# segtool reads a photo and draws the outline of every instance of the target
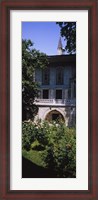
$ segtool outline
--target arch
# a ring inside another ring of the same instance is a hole
[[[54,120],[55,121],[59,119],[60,120],[64,121],[65,123],[65,119],[64,114],[62,114],[60,110],[56,109],[51,109],[53,110],[47,110],[49,111],[45,114],[44,119],[48,121],[50,121]]]

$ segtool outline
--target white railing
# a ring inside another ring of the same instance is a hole
[[[49,104],[54,105],[52,104],[56,105],[60,104],[61,105],[75,105],[76,104],[76,100],[74,99],[36,99],[35,102],[36,105],[51,105]]]
[[[38,103],[53,103],[53,99],[36,99],[35,102]]]

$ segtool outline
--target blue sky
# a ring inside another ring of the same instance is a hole
[[[59,25],[58,25],[54,22],[22,22],[22,38],[25,39],[30,39],[34,44],[34,48],[36,48],[36,49],[41,51],[42,52],[47,54],[48,55],[57,55],[57,49],[58,43],[60,36],[60,30]],[[63,38],[62,39],[63,48],[65,46],[65,42]]]

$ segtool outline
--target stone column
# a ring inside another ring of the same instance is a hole
[[[68,89],[65,89],[64,99],[68,99]]]
[[[40,93],[40,98],[43,99],[43,90],[41,88]]]
[[[50,92],[50,99],[54,99],[54,89],[51,89]]]

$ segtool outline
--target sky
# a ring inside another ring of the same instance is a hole
[[[58,24],[55,23],[57,22],[22,22],[22,39],[28,39],[26,40],[30,39],[34,44],[34,48],[37,50],[41,50],[39,51],[45,53],[48,55],[57,55],[57,49],[58,43],[60,36],[60,28]],[[65,47],[65,42],[63,38],[61,38],[63,47]]]

